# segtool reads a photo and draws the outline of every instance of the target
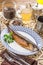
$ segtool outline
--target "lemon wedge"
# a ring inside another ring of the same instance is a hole
[[[37,0],[38,5],[39,4],[42,4],[43,6],[43,0]]]

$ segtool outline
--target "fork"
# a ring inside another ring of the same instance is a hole
[[[14,63],[17,63],[19,65],[31,65],[28,63],[16,54],[8,50],[6,51],[8,52],[3,53],[2,57],[8,61],[11,65],[13,64],[14,65]]]
[[[26,65],[31,65],[28,63],[16,54],[10,51],[8,51],[11,56],[11,57],[12,57],[17,60],[20,61]],[[11,54],[12,54],[13,55],[11,55]]]

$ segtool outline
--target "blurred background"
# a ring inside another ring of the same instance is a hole
[[[13,0],[11,1],[20,2],[32,2],[33,3],[37,1],[35,0]],[[7,1],[5,0],[0,0],[0,12],[2,9],[2,5],[3,1]]]
[[[37,0],[11,0],[14,1],[19,2],[28,1],[35,2]],[[7,1],[5,0],[0,0],[0,2]]]

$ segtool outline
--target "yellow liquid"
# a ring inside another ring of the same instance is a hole
[[[38,3],[43,5],[43,0],[37,0],[37,4]]]
[[[32,13],[21,13],[22,19],[24,21],[29,21],[31,19]]]

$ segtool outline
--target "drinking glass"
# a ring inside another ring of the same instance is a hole
[[[26,2],[22,3],[18,2],[20,3],[17,3],[17,8],[19,11],[20,17],[21,15],[22,22],[27,23],[32,19],[32,9],[30,3]]]
[[[15,8],[15,3],[13,1],[7,0],[3,2],[2,7],[3,16],[7,19],[13,19],[15,16],[16,11]]]

